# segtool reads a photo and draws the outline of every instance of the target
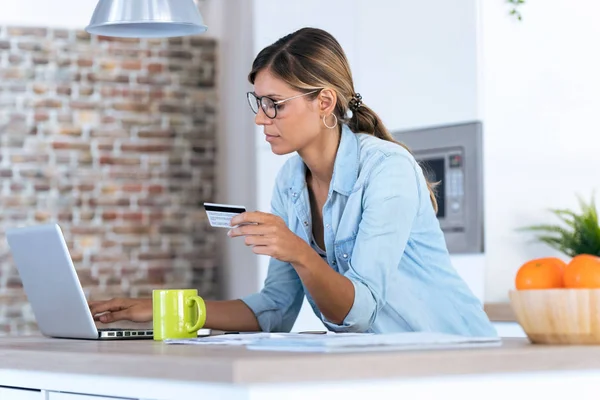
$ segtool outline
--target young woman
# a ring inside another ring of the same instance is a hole
[[[364,102],[355,90],[349,64],[339,43],[328,33],[320,29],[305,28],[288,35],[262,50],[254,61],[249,79],[255,90],[247,95],[249,103],[274,153],[280,155],[296,152],[279,172],[273,192],[271,213],[248,212],[233,218],[229,237],[243,238],[255,253],[271,256],[265,286],[260,292],[238,300],[206,302],[206,328],[240,331],[291,331],[305,295],[315,313],[329,330],[339,332],[372,332],[431,331],[456,334],[487,336],[496,334],[480,303],[453,268],[436,215],[437,206],[431,183],[427,182],[421,169],[407,149],[393,140],[380,119]],[[147,321],[152,319],[151,299],[114,299],[90,304],[92,313],[104,323],[120,320]]]

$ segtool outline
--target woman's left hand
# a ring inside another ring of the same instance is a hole
[[[253,252],[257,254],[266,255],[273,257],[281,261],[292,263],[298,262],[306,251],[307,243],[295,234],[289,230],[282,218],[272,214],[260,212],[245,212],[234,217],[231,221],[232,228],[228,234],[231,237],[245,236],[245,244],[248,246],[253,246]]]

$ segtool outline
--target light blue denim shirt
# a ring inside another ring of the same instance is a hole
[[[314,312],[329,330],[337,332],[364,332],[383,333],[409,331],[430,331],[464,335],[496,336],[496,332],[483,310],[481,304],[452,266],[443,235],[430,200],[428,189],[422,170],[408,151],[397,144],[366,134],[355,134],[344,124],[327,200],[323,209],[323,219],[326,259],[329,266],[352,282],[355,290],[354,303],[341,325],[328,321],[319,310],[291,264],[271,258],[265,284],[261,292],[242,298],[255,314],[262,331],[291,331],[305,295]],[[305,176],[305,163],[296,155],[288,160],[278,174],[272,197],[272,213],[281,217],[290,230],[310,244],[312,236],[311,211]]]

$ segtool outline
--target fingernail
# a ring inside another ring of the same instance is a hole
[[[227,234],[230,238],[232,234],[232,232],[231,228],[230,230],[228,230]]]

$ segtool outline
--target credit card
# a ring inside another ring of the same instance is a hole
[[[246,212],[246,208],[245,206],[210,203],[204,203],[204,207],[208,217],[210,225],[213,227],[226,228],[233,228],[230,224],[232,218],[239,214]]]

